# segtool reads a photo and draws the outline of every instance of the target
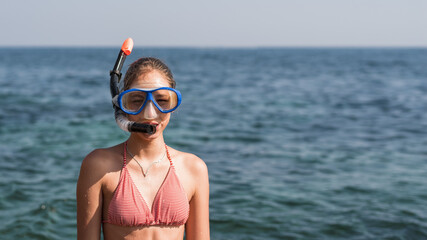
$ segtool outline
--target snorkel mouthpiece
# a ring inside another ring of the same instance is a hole
[[[139,124],[137,123],[132,125],[130,131],[138,132],[142,132],[150,134],[154,134],[156,131],[156,127],[155,125],[147,124]]]
[[[110,72],[110,91],[112,99],[113,104],[113,108],[115,112],[115,117],[117,125],[124,131],[133,132],[140,132],[150,134],[154,134],[156,131],[156,126],[154,125],[137,123],[133,121],[129,121],[126,114],[120,108],[117,102],[117,98],[120,92],[118,86],[120,79],[122,75],[121,70],[123,66],[126,56],[130,55],[133,48],[133,41],[130,37],[124,41],[124,42],[118,55],[117,59],[113,68]]]

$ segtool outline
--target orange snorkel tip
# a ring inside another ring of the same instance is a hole
[[[125,55],[130,55],[133,48],[134,43],[133,42],[132,38],[127,38],[124,42],[121,48],[121,52],[122,50]]]

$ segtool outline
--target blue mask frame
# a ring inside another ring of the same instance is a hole
[[[133,115],[137,115],[138,114],[142,111],[149,100],[153,103],[160,112],[164,113],[168,113],[173,111],[178,108],[181,102],[182,98],[181,93],[177,90],[172,88],[166,87],[162,87],[158,88],[149,90],[145,89],[133,88],[125,91],[119,94],[118,98],[118,102],[120,107],[125,113]],[[156,102],[153,97],[152,92],[156,91],[158,90],[170,90],[176,93],[177,97],[177,104],[173,109],[167,110],[162,110]],[[122,98],[124,94],[131,92],[135,92],[136,91],[143,92],[147,93],[147,96],[144,102],[140,108],[137,112],[132,112],[125,110],[125,109],[122,104]]]

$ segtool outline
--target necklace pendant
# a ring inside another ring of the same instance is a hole
[[[147,177],[149,170],[153,165],[153,164],[157,164],[161,162],[165,156],[167,152],[167,147],[166,150],[163,155],[159,160],[151,162],[151,163],[147,168],[146,172],[144,172],[144,170],[142,166],[132,153],[130,152],[126,144],[126,149],[129,154],[136,162],[140,167],[143,175],[145,179],[146,177],[147,179]]]

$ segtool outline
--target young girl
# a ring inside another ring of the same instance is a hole
[[[153,126],[155,130],[154,134],[138,132],[132,132],[125,142],[109,148],[94,150],[83,160],[77,185],[77,215],[78,239],[100,239],[101,225],[105,239],[141,239],[148,240],[183,239],[185,231],[186,239],[191,240],[195,239],[200,240],[210,239],[209,232],[209,186],[207,166],[202,160],[193,154],[181,152],[166,145],[164,141],[163,132],[169,123],[171,112],[180,104],[180,93],[174,89],[175,83],[171,72],[167,66],[159,60],[154,58],[142,58],[131,64],[124,79],[124,91],[119,96],[118,101],[122,110],[127,113],[129,120]]]

